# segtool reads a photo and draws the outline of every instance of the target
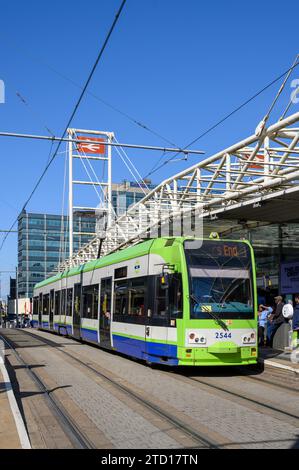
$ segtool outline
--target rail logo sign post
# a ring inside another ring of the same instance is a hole
[[[102,142],[105,142],[105,139],[99,138],[90,137],[78,136],[78,140],[86,140],[94,142],[95,143],[78,143],[77,146],[78,151],[82,153],[89,154],[105,154],[105,145],[102,144]]]

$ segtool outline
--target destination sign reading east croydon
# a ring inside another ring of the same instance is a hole
[[[78,136],[78,140],[91,141],[93,142],[89,143],[78,143],[77,146],[77,150],[82,153],[91,154],[105,154],[105,147],[106,146],[101,143],[106,141],[102,138],[89,137],[83,136]]]

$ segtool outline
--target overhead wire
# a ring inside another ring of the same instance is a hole
[[[60,239],[59,260],[59,264],[65,257],[65,236],[64,215],[65,196],[66,188],[67,168],[67,152],[65,152],[64,173],[64,178],[63,187],[62,198],[61,219],[61,226]]]
[[[299,61],[296,61],[292,66],[265,86],[240,105],[226,115],[206,130],[193,140],[186,145],[182,150],[185,150],[197,142],[228,119],[239,111],[256,98],[276,83],[282,78],[289,74],[289,72],[294,70],[299,64]],[[149,177],[174,159],[179,153],[178,151],[176,154],[171,157],[164,162],[158,166],[163,157],[162,155],[159,160],[152,168],[144,177],[145,178]]]
[[[116,25],[127,0],[122,0],[121,4],[117,12],[108,32],[106,36],[103,44],[98,54],[95,62],[89,74],[87,79],[74,108],[62,134],[61,139],[58,143],[53,155],[47,164],[30,194],[23,206],[22,211],[24,211],[29,202],[33,196],[38,187],[48,170],[55,158],[61,145],[63,139],[73,119],[76,114],[78,109],[85,94],[87,88],[93,76],[99,62],[105,50]],[[1,251],[6,240],[8,235],[8,232],[3,239],[0,247],[0,251]],[[11,230],[13,229],[18,220],[18,216],[9,229]]]
[[[43,119],[41,119],[41,116],[34,110],[33,110],[31,105],[29,105],[28,99],[26,99],[19,93],[21,92],[16,91],[16,95],[19,99],[30,111],[42,124],[42,125],[46,130],[52,137],[55,137],[55,135],[49,127],[44,123],[42,123]]]
[[[178,145],[154,129],[150,126],[146,124],[141,120],[120,109],[119,108],[100,97],[94,92],[90,90],[87,90],[86,93],[87,94],[103,104],[117,113],[121,115],[136,125],[159,138],[163,140],[169,144],[175,147],[179,147]],[[64,80],[70,83],[77,88],[82,89],[82,86],[72,79],[59,71],[51,65],[44,61],[44,60],[34,56],[26,50],[22,49],[22,50],[33,62],[37,62],[46,67]],[[13,46],[12,41],[9,41],[8,45],[19,51],[20,50],[19,46]]]
[[[147,190],[149,190],[149,188],[147,184],[144,180],[140,173],[127,154],[123,148],[124,147],[120,147],[120,150],[123,154],[125,158],[129,163],[133,169],[133,171],[129,168],[128,167],[129,170],[136,182],[143,191],[145,193],[144,189],[141,185],[141,183],[144,185]],[[115,143],[119,143],[115,136],[114,139],[117,142]],[[119,151],[118,150],[117,146],[116,149],[120,156],[121,156]],[[134,172],[136,173],[138,177],[134,174]]]

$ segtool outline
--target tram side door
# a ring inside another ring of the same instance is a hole
[[[39,295],[38,312],[38,326],[41,327],[42,327],[42,320],[43,304],[43,295],[41,292]]]
[[[110,333],[111,325],[111,314],[112,286],[112,277],[109,278],[105,278],[101,280],[100,289],[100,303],[99,326],[99,335],[100,345],[106,348],[111,349],[111,331]]]
[[[82,287],[82,283],[78,283],[74,285],[74,291],[73,312],[73,336],[78,339],[81,339],[81,309]]]
[[[168,288],[162,285],[160,276],[154,276],[150,279],[149,290],[147,315],[145,325],[145,359],[151,362],[161,361],[161,358],[167,357],[169,355],[168,336],[169,315],[168,306]]]
[[[50,298],[49,315],[49,328],[52,329],[53,329],[54,313],[54,290],[53,288],[50,292]]]

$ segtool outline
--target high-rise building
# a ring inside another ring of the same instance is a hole
[[[150,190],[155,188],[155,184],[154,186],[149,179],[147,179],[140,182],[132,182],[125,180],[121,183],[112,183],[112,199],[113,213],[112,218],[116,218],[122,215],[127,211],[129,207],[135,204],[145,197],[145,196]],[[97,218],[97,231],[100,232],[103,230],[107,222],[106,214],[100,211],[99,210]]]
[[[11,300],[16,298],[16,279],[11,277],[10,278],[10,289],[8,297],[8,300]]]
[[[151,184],[151,180],[147,180],[139,183],[127,181],[126,180],[121,183],[116,184],[112,184],[112,203],[116,217],[124,214],[131,205],[135,204],[142,199],[150,190],[155,188],[155,185]]]
[[[34,285],[48,277],[55,269],[58,263],[68,257],[69,253],[68,218],[65,216],[49,214],[28,213],[24,211],[19,215],[18,222],[18,293],[20,298],[28,297],[32,297]],[[96,221],[94,212],[74,212],[74,251],[76,251],[91,239],[95,232],[95,225]]]

